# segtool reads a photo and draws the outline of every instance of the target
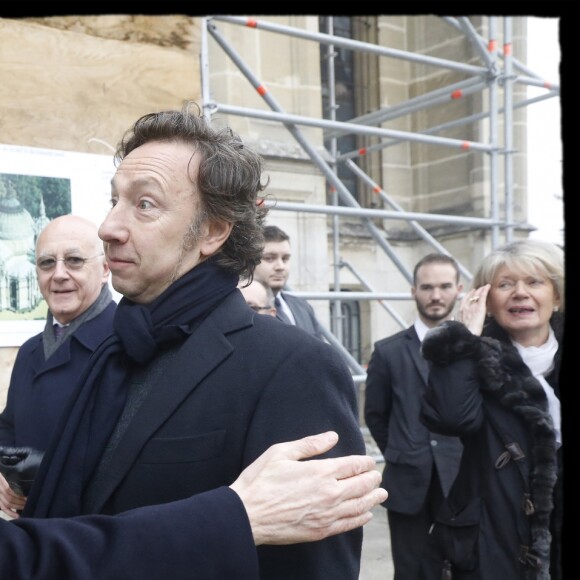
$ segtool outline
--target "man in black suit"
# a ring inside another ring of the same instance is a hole
[[[420,563],[434,515],[457,475],[462,449],[459,439],[430,433],[420,421],[420,405],[423,393],[427,385],[428,365],[420,353],[421,342],[428,330],[453,317],[453,310],[462,288],[458,266],[454,259],[444,254],[433,253],[425,256],[415,265],[411,292],[417,307],[418,315],[414,325],[376,343],[368,366],[365,401],[365,422],[385,458],[383,485],[389,492],[389,497],[383,504],[388,511],[392,555],[396,580],[417,580]]]
[[[276,317],[283,322],[297,326],[318,338],[323,339],[322,330],[312,307],[306,300],[283,291],[287,283],[290,272],[291,250],[289,236],[280,227],[273,225],[263,227],[265,243],[261,262],[256,266],[255,277],[263,282],[271,288],[275,296]]]

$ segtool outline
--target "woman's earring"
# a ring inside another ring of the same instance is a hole
[[[558,306],[554,306],[553,308],[553,312],[557,312],[559,309],[559,307]]]

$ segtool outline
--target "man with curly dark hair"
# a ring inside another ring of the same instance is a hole
[[[339,442],[326,456],[365,454],[365,445],[359,426],[356,389],[343,359],[332,347],[299,329],[248,309],[237,286],[239,278],[250,278],[263,250],[262,224],[267,211],[258,196],[264,189],[261,158],[228,128],[217,129],[189,103],[182,110],[144,115],[127,131],[116,152],[117,169],[111,183],[111,208],[99,230],[115,289],[123,295],[115,314],[113,335],[100,345],[74,393],[64,422],[50,443],[24,509],[23,516],[51,517],[93,513],[114,514],[133,508],[177,500],[232,483],[246,467],[272,444],[330,430],[338,432]],[[363,530],[357,529],[313,543],[257,548],[261,580],[358,579]]]

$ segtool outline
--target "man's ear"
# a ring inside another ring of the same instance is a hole
[[[227,240],[233,228],[233,224],[223,221],[212,221],[207,227],[207,233],[203,236],[200,248],[200,254],[207,257],[216,253]]]
[[[104,257],[103,259],[103,269],[102,282],[103,284],[108,283],[109,278],[110,274],[110,269],[108,263]]]

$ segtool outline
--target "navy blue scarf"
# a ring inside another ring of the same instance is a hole
[[[80,514],[82,493],[95,469],[123,408],[127,394],[126,381],[136,366],[150,362],[159,349],[183,342],[214,307],[236,288],[239,277],[219,267],[210,259],[197,266],[175,282],[150,304],[139,305],[124,297],[120,302],[115,312],[113,334],[102,342],[88,363],[73,394],[70,399],[48,447],[23,511],[22,516],[47,517],[66,517]]]

